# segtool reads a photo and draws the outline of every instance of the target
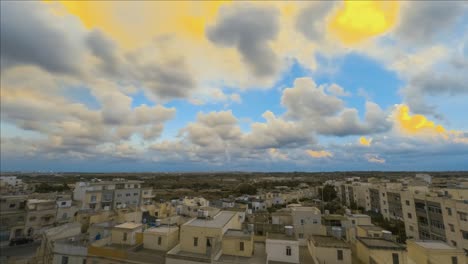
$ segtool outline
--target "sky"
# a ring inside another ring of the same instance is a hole
[[[371,170],[468,170],[468,3],[461,1],[323,1],[184,2],[180,1],[1,1],[1,159],[1,171],[81,171],[86,172],[195,171],[318,171]]]

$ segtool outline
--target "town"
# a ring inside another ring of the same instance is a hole
[[[466,173],[408,173],[317,174],[283,173],[273,174],[235,173],[204,175],[177,174],[156,176],[123,174],[83,175],[1,175],[1,263],[82,264],[117,263],[318,263],[386,263],[401,264],[424,263],[468,263],[468,178]]]

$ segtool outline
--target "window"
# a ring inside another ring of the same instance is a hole
[[[66,201],[62,201],[61,204],[62,205],[66,205]]]
[[[452,215],[452,211],[450,207],[449,209],[447,206],[446,211],[447,209],[447,213],[450,217]]]
[[[64,214],[63,212],[62,219],[67,219],[68,216],[66,212]]]
[[[130,193],[126,193],[126,197],[130,197],[132,195]]]
[[[302,226],[303,224],[304,226],[305,221],[306,220],[302,219],[300,221]]]
[[[414,227],[410,225],[409,228],[410,231],[414,231]]]
[[[135,193],[132,195],[137,196],[138,196],[138,193]]]
[[[466,240],[468,240],[468,231],[465,231],[461,230],[463,238]]]
[[[117,197],[122,197],[122,194],[117,194]]]
[[[162,241],[162,237],[158,237],[158,245],[161,245]]]
[[[62,255],[61,264],[68,264],[68,259],[69,261],[68,256],[63,256]]]
[[[451,259],[451,263],[454,264],[458,264],[458,260],[456,256],[452,256]]]
[[[451,241],[452,245],[455,247],[457,247],[457,242],[452,240]]]
[[[399,264],[399,257],[398,253],[392,253],[392,256],[393,264]]]
[[[318,220],[314,219],[313,220],[313,224],[318,224]]]
[[[341,250],[337,250],[337,260],[341,260],[339,261],[343,260],[343,251]]]
[[[288,246],[286,248],[286,254],[287,256],[291,256],[292,252],[291,253],[291,248],[292,247]]]
[[[10,205],[9,203],[9,208],[15,208],[16,206],[16,204],[15,203],[11,203]]]
[[[193,245],[196,247],[198,246],[198,237],[194,237]]]
[[[96,196],[92,195],[94,196],[91,196],[91,202],[95,202],[96,200]]]
[[[240,251],[244,251],[244,242],[240,242]]]
[[[352,220],[352,224],[355,225],[356,223],[356,221],[354,220]]]
[[[127,234],[125,231],[123,234],[123,241],[127,241]]]
[[[304,238],[304,234],[303,233],[299,233],[298,236],[301,240],[302,239]]]
[[[451,232],[455,232],[454,225],[453,224],[449,224],[449,228]]]
[[[461,221],[468,221],[468,217],[467,213],[459,212],[457,213],[459,213],[459,217]]]
[[[31,216],[29,219],[30,222],[32,222],[36,220],[36,216]]]
[[[83,259],[82,262],[82,264],[87,264],[87,260],[85,259]]]
[[[408,200],[405,201],[407,206],[411,205],[410,204],[410,201]]]
[[[407,214],[409,219],[413,218],[412,217],[412,214],[410,213]]]

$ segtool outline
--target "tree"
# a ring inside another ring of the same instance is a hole
[[[257,193],[257,188],[254,186],[250,184],[246,183],[241,183],[236,189],[237,192],[241,194],[253,195]]]
[[[334,187],[334,186],[326,184],[322,189],[321,187],[319,190],[319,196],[323,201],[328,202],[333,200],[337,198],[337,193]]]

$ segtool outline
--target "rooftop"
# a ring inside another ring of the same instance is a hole
[[[294,211],[305,211],[317,213],[320,213],[320,210],[318,208],[314,207],[298,206],[300,207],[292,207],[291,209]]]
[[[381,238],[372,238],[358,237],[357,239],[367,247],[373,249],[395,250],[404,250],[406,247],[404,245],[388,240]]]
[[[248,232],[241,230],[229,229],[225,232],[224,237],[229,238],[234,238],[249,239],[251,238],[251,234]]]
[[[385,230],[381,227],[373,225],[359,225],[358,227],[363,229],[367,231],[382,231]]]
[[[325,220],[338,220],[343,221],[341,220],[346,220],[348,219],[344,216],[336,214],[331,214],[329,215],[324,215],[321,217]]]
[[[418,241],[414,241],[414,243],[424,248],[429,249],[457,249],[453,247],[444,242],[440,241],[432,240],[420,240]]]
[[[311,237],[311,239],[312,243],[316,246],[323,247],[343,248],[349,248],[349,245],[344,241],[340,239],[334,238],[336,237],[330,236],[315,235]]]
[[[165,226],[165,225],[163,226],[156,227],[150,228],[145,230],[145,233],[168,233],[173,232],[178,230],[178,227],[174,226]]]
[[[283,233],[267,233],[267,239],[278,240],[289,240],[296,241],[296,238],[294,236],[290,236]]]
[[[114,228],[129,229],[134,229],[138,228],[142,226],[142,224],[135,223],[131,222],[127,222],[122,224],[121,224],[114,227]]]
[[[225,226],[236,214],[236,212],[228,211],[222,211],[213,217],[214,218],[204,219],[196,218],[183,225],[186,226],[205,227],[212,228],[220,228]]]

